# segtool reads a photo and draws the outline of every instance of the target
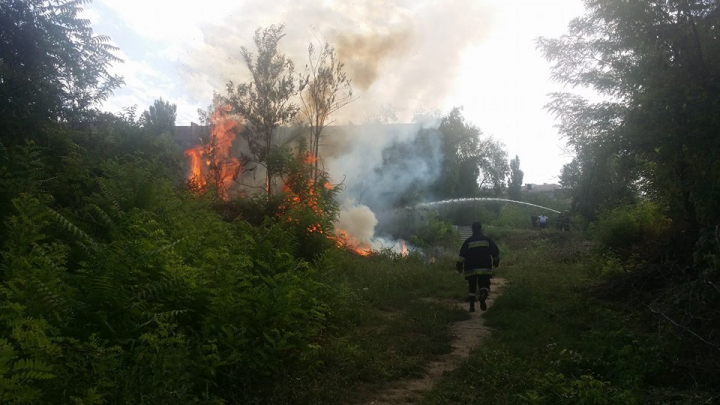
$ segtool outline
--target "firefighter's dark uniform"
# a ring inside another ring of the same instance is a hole
[[[499,266],[499,248],[491,239],[480,232],[478,232],[469,237],[462,245],[456,265],[458,272],[464,272],[464,276],[468,280],[469,290],[470,309],[474,312],[474,304],[477,290],[476,287],[480,287],[479,295],[482,309],[485,310],[485,299],[488,293],[490,285],[490,280],[492,276],[492,268]]]

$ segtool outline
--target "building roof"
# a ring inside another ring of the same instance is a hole
[[[552,192],[558,190],[562,188],[559,184],[549,184],[545,183],[541,184],[534,184],[530,183],[525,185],[525,191],[529,193],[533,193]]]

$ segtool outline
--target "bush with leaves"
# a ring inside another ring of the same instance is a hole
[[[591,226],[590,232],[602,246],[626,258],[633,253],[641,253],[646,257],[659,256],[663,253],[659,250],[667,247],[671,221],[666,216],[661,206],[651,202],[644,202],[636,204],[622,206],[601,212],[598,221]]]
[[[236,402],[267,395],[282,378],[268,384],[268,378],[304,369],[316,352],[309,347],[325,327],[326,306],[316,298],[325,287],[314,280],[315,266],[296,260],[294,233],[288,233],[287,223],[268,222],[256,228],[242,222],[226,223],[209,208],[208,202],[177,192],[167,180],[155,176],[157,163],[131,156],[109,160],[93,168],[80,159],[76,162],[80,192],[63,194],[62,204],[25,174],[29,160],[38,166],[33,175],[41,179],[49,174],[43,164],[50,152],[29,145],[1,165],[2,181],[10,186],[3,195],[4,210],[0,284],[2,352],[4,401],[22,403],[99,402],[136,403],[142,399],[156,403],[225,400]],[[91,363],[96,371],[88,374]]]

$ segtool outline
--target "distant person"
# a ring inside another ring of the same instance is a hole
[[[570,231],[570,215],[568,211],[564,211],[558,216],[557,223],[557,228],[562,231]]]
[[[541,229],[545,229],[547,228],[547,224],[548,218],[546,215],[543,214],[538,217],[538,220],[540,228]]]
[[[536,215],[532,215],[531,218],[532,228],[535,229],[538,227],[538,216]]]
[[[471,227],[473,234],[462,245],[456,267],[458,272],[463,273],[469,285],[469,290],[470,312],[475,312],[475,300],[477,288],[479,286],[478,296],[481,310],[485,311],[487,308],[486,300],[488,296],[492,274],[492,268],[499,266],[499,248],[491,239],[482,233],[482,226],[480,222],[473,222]]]

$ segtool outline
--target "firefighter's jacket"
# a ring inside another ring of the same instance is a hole
[[[492,275],[493,264],[496,268],[499,263],[499,248],[490,238],[480,233],[471,236],[464,242],[461,248],[456,266],[459,273],[464,270],[465,277],[482,274]]]

